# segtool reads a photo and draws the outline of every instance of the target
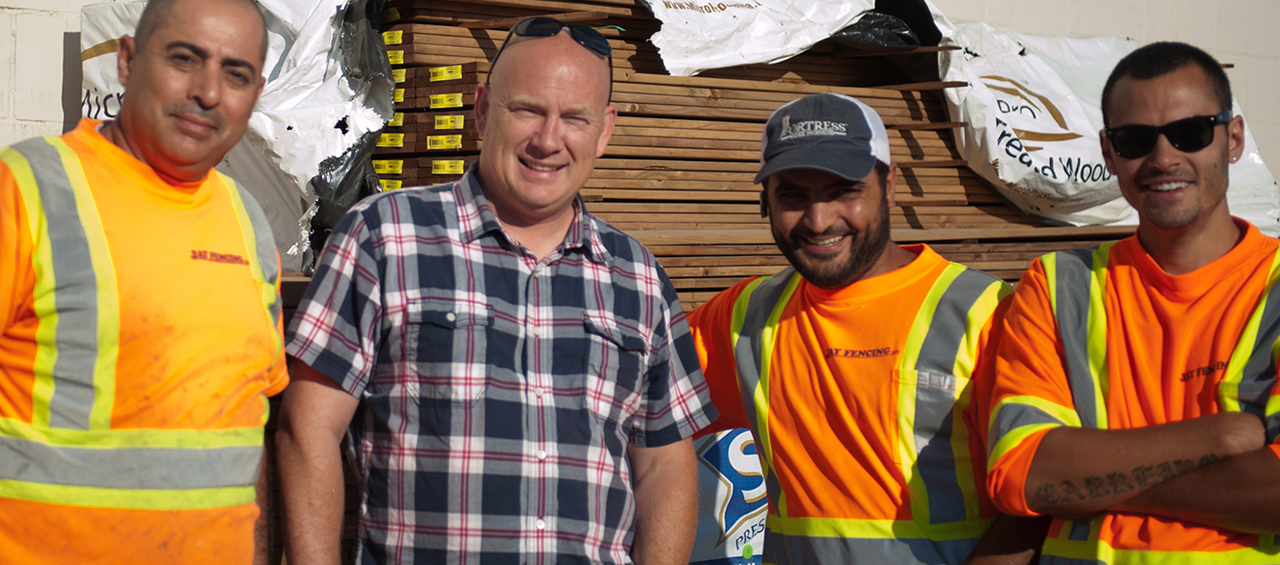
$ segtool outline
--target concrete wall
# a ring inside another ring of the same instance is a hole
[[[1262,154],[1280,172],[1280,69],[1280,0],[1052,0],[933,0],[935,5],[952,20],[982,20],[996,27],[1023,32],[1131,37],[1141,43],[1159,40],[1178,40],[1198,45],[1234,67],[1227,72]],[[80,114],[79,12],[82,6],[104,0],[0,0],[0,147],[32,136],[62,133],[74,125]]]
[[[80,114],[80,11],[83,5],[102,2],[104,0],[4,0],[0,5],[0,147],[34,136],[58,134],[74,126]]]
[[[1227,73],[1260,152],[1274,174],[1280,174],[1280,76],[1280,0],[932,0],[935,6],[952,21],[983,21],[995,27],[1012,31],[1072,35],[1098,35],[1130,38],[1142,44],[1163,40],[1182,41],[1203,48],[1222,62],[1234,65]]]

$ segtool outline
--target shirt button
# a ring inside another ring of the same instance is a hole
[[[455,314],[451,312],[448,312],[445,317],[447,321],[451,322],[456,321],[457,318]]]
[[[537,454],[537,458],[540,460],[545,460],[547,456],[547,454],[545,450],[540,450]]]
[[[538,519],[535,524],[537,530],[544,530],[546,526],[544,520],[540,519]]]
[[[535,336],[540,336],[541,332],[539,328],[535,326],[531,329],[531,333]]]
[[[539,387],[534,389],[534,393],[536,397],[541,398],[544,394],[544,390]]]

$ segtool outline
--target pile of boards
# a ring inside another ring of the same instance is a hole
[[[374,159],[384,190],[454,181],[477,157],[484,142],[476,128],[473,106],[477,86],[485,81],[491,61],[506,38],[508,28],[527,16],[546,15],[599,28],[611,44],[614,79],[612,101],[620,114],[609,146],[582,194],[588,210],[640,240],[653,251],[670,276],[686,308],[693,308],[746,276],[774,274],[785,265],[758,210],[759,187],[752,182],[758,167],[760,139],[767,118],[778,106],[806,94],[831,91],[855,96],[880,112],[889,131],[892,158],[900,168],[896,206],[891,214],[893,240],[902,243],[927,242],[944,256],[1014,281],[1034,257],[1053,250],[1089,245],[1129,234],[1133,228],[1058,228],[1027,217],[1001,202],[986,182],[975,175],[957,153],[941,92],[963,84],[937,81],[937,47],[894,53],[865,53],[828,41],[783,63],[718,69],[697,77],[667,76],[655,47],[647,40],[661,25],[637,0],[550,1],[546,0],[466,0],[456,1],[392,0],[385,14],[383,34],[396,77],[396,117],[383,132]]]

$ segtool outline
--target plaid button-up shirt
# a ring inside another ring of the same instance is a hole
[[[352,423],[361,483],[357,556],[362,563],[629,563],[636,507],[627,455],[628,445],[655,447],[683,440],[715,418],[685,318],[672,285],[651,254],[636,241],[585,212],[581,205],[563,245],[541,261],[506,236],[472,172],[454,184],[391,192],[360,202],[334,229],[306,295],[290,327],[288,352],[331,378],[362,402]]]

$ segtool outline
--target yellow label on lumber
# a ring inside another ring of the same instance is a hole
[[[405,88],[397,88],[399,89],[394,89],[393,94],[393,100],[397,103],[404,101]]]
[[[451,93],[449,94],[439,94],[430,96],[430,109],[445,108],[455,108],[463,106],[463,93]]]
[[[461,69],[461,65],[455,65],[451,66],[430,68],[430,82],[453,80],[461,79],[462,75]]]
[[[397,112],[393,114],[393,118],[387,123],[387,126],[392,127],[399,127],[403,126],[404,113]]]
[[[388,56],[390,64],[397,65],[404,64],[404,50],[395,50],[393,51],[388,51]]]
[[[405,82],[406,78],[407,69],[400,68],[402,69],[393,69],[392,74],[393,82],[398,83]]]
[[[428,136],[428,150],[440,150],[461,148],[462,135],[440,135],[438,136]]]
[[[454,175],[463,174],[465,166],[464,160],[432,160],[432,175]]]
[[[384,191],[394,190],[402,188],[402,181],[396,180],[391,180],[379,179],[379,183],[380,182]]]
[[[384,23],[394,21],[400,19],[400,14],[396,8],[391,8],[384,11],[383,15]]]
[[[376,147],[393,147],[398,148],[403,147],[403,143],[404,133],[384,133],[380,135],[380,137]]]
[[[435,129],[440,130],[459,130],[464,128],[464,115],[442,115],[435,117]]]
[[[383,33],[384,43],[387,45],[400,45],[403,41],[403,32],[399,30],[394,31],[388,31]]]
[[[373,160],[372,163],[376,173],[381,174],[401,174],[403,171],[403,160]]]

